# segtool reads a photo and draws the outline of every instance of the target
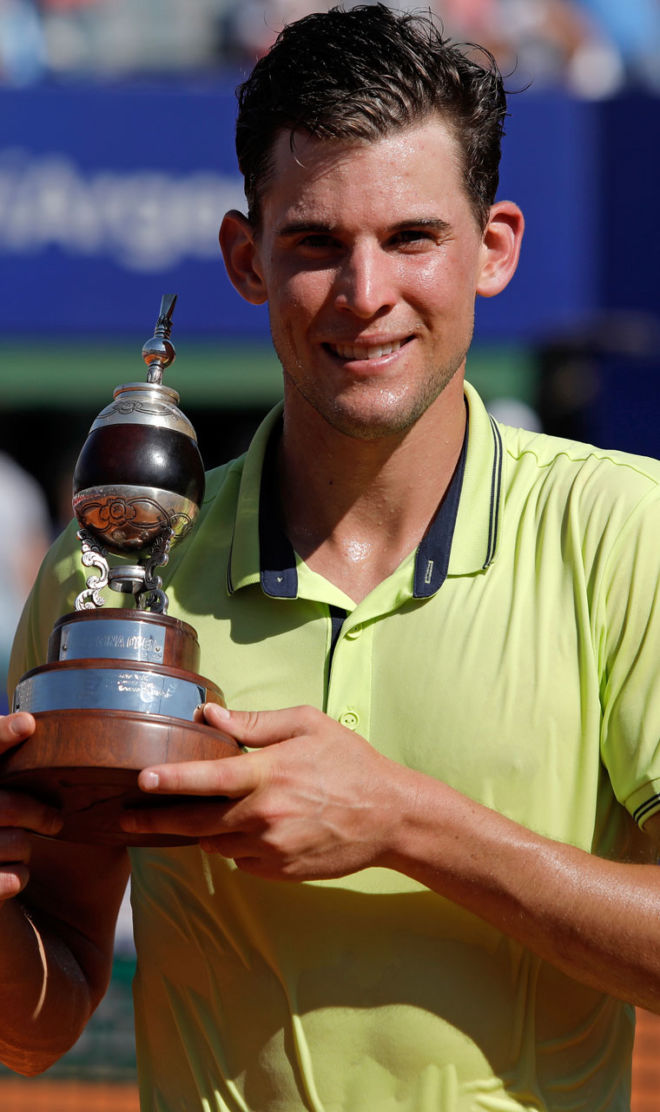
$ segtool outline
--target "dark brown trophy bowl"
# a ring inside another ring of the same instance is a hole
[[[192,721],[195,701],[225,703],[219,687],[196,673],[199,649],[193,628],[174,618],[134,610],[112,609],[68,614],[55,625],[49,648],[49,663],[26,674],[18,684],[14,707],[34,714],[36,733],[0,759],[0,783],[3,788],[27,793],[61,808],[65,823],[57,838],[72,842],[109,845],[175,846],[194,843],[196,839],[179,835],[131,834],[122,831],[118,817],[125,808],[189,805],[197,796],[150,796],[137,787],[138,771],[153,764],[220,759],[241,752],[236,742],[210,726]],[[149,697],[156,690],[155,708],[171,700],[171,693],[185,692],[186,707],[175,715],[124,707],[92,705],[109,692],[113,700],[144,698],[143,688]],[[127,656],[118,659],[95,654],[123,641],[156,647],[162,663]],[[76,656],[77,646],[85,646],[85,656]]]

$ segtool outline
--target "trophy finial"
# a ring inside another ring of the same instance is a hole
[[[175,349],[169,338],[172,327],[172,317],[178,294],[164,294],[161,300],[160,310],[153,337],[144,344],[142,350],[142,357],[148,368],[147,382],[151,384],[161,384],[164,371],[169,367],[176,357]]]

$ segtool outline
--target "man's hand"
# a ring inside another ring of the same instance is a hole
[[[19,894],[28,883],[31,842],[29,832],[52,836],[61,829],[62,821],[58,811],[24,794],[0,788],[0,903]],[[0,717],[0,756],[33,734],[36,722],[32,716],[23,712]]]
[[[173,764],[145,769],[138,780],[145,793],[178,796],[171,806],[125,815],[127,830],[195,835],[204,849],[235,859],[239,869],[270,879],[330,879],[373,865],[394,869],[478,916],[581,983],[660,1013],[660,871],[654,865],[613,862],[546,838],[463,795],[443,782],[386,759],[363,740],[320,712],[307,707],[260,713],[229,712],[207,705],[205,720],[252,751],[218,761]],[[207,800],[181,801],[186,795],[207,796]]]
[[[296,880],[337,877],[380,862],[387,850],[392,818],[392,795],[396,793],[397,774],[406,772],[375,751],[365,740],[311,706],[259,713],[231,712],[209,703],[204,709],[206,722],[250,748],[250,752],[216,761],[174,763],[145,769],[139,776],[139,786],[148,794],[207,796],[186,806],[180,798],[170,806],[134,811],[123,818],[124,828],[132,831],[187,834],[198,837],[202,848],[234,859],[240,869],[268,878]]]

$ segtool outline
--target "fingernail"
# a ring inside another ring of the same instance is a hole
[[[159,775],[155,772],[150,771],[148,772],[141,772],[139,779],[139,785],[142,790],[149,791],[157,789],[159,784]]]
[[[214,704],[208,704],[213,707],[218,716],[223,719],[228,719],[231,717],[230,712],[226,707],[220,704],[212,703]]]
[[[9,720],[9,724],[10,730],[15,736],[23,738],[30,727],[32,723],[31,717],[27,713],[19,712]]]

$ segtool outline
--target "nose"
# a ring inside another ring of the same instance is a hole
[[[396,301],[396,290],[393,260],[382,249],[379,244],[372,242],[363,242],[352,247],[343,260],[336,277],[335,306],[339,309],[348,311],[359,318],[368,319],[381,314],[391,308]]]

